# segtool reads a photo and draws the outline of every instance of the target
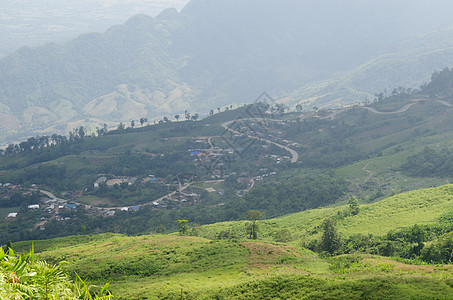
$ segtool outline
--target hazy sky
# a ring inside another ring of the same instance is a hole
[[[112,25],[124,23],[130,17],[137,14],[158,15],[164,8],[173,7],[179,10],[190,0],[63,0],[0,0],[0,57],[5,55],[23,46],[37,46],[49,42],[61,42],[75,37],[83,33],[92,32],[102,32]]]

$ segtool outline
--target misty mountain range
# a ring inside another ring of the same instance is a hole
[[[189,0],[130,0],[126,1],[104,0],[2,0],[0,11],[0,58],[13,51],[23,46],[35,47],[50,42],[66,42],[81,34],[89,32],[101,32],[114,25],[123,23],[132,16],[138,14],[145,14],[156,17],[164,8],[173,7],[181,9]]]
[[[429,78],[434,71],[453,65],[453,26],[448,24],[453,3],[446,1],[373,1],[345,0],[305,1],[249,0],[192,0],[181,12],[169,8],[154,18],[139,14],[122,25],[113,26],[104,33],[89,33],[64,44],[48,44],[34,49],[24,47],[0,60],[0,143],[32,135],[48,133],[66,133],[73,128],[83,125],[93,130],[104,123],[111,125],[145,117],[151,119],[180,114],[185,110],[202,114],[226,105],[250,103],[265,90],[290,107],[299,103],[308,108],[315,106],[338,106],[373,98],[375,93],[399,87],[417,87]]]

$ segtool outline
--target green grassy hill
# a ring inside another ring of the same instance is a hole
[[[352,299],[401,299],[448,298],[453,295],[453,269],[447,265],[410,264],[397,260],[369,254],[350,254],[331,257],[321,256],[303,247],[312,239],[319,238],[321,225],[324,220],[348,209],[344,206],[311,210],[261,222],[258,240],[245,239],[245,221],[212,224],[192,229],[191,233],[199,236],[161,235],[147,235],[131,237],[115,234],[67,237],[46,241],[35,241],[34,246],[39,258],[54,263],[63,260],[68,261],[66,268],[71,275],[75,272],[95,283],[110,281],[110,289],[117,299],[191,299],[341,299],[345,297]],[[434,224],[445,213],[453,210],[453,185],[447,185],[442,187],[413,191],[396,195],[379,202],[360,206],[360,212],[354,216],[350,215],[338,220],[338,229],[344,238],[360,233],[364,234],[383,235],[390,231],[419,224]],[[26,251],[30,246],[30,241],[13,244],[15,251]],[[290,231],[290,238],[281,243],[283,230]],[[225,240],[218,239],[222,232],[230,232],[230,238]]]
[[[428,296],[436,298],[447,297],[453,293],[451,285],[453,274],[451,268],[447,266],[408,265],[393,260],[371,255],[349,255],[332,258],[320,258],[310,251],[288,245],[253,241],[214,241],[203,238],[161,235],[133,237],[127,237],[120,235],[101,235],[75,245],[46,250],[38,254],[39,258],[50,262],[64,259],[69,262],[66,267],[70,274],[75,271],[80,275],[87,277],[93,282],[110,280],[109,288],[116,299],[250,299],[341,299],[345,297],[352,299],[362,299],[366,296],[370,299],[421,299]]]
[[[433,224],[444,214],[453,210],[453,184],[439,187],[412,191],[396,195],[375,203],[360,205],[360,214],[353,216],[348,216],[337,223],[339,232],[346,237],[356,234],[363,234],[384,235],[392,230],[417,224]],[[291,245],[296,245],[302,241],[306,242],[313,238],[319,238],[319,227],[326,218],[333,217],[347,210],[347,205],[343,206],[315,209],[267,220],[262,221],[260,225],[260,238],[269,242],[275,242],[279,240],[279,232],[283,229],[288,229],[291,233]],[[246,220],[237,222],[226,222],[203,226],[200,230],[202,236],[215,239],[222,231],[239,235],[244,232]]]

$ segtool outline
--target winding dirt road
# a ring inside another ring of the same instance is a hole
[[[393,111],[385,112],[381,111],[377,111],[377,110],[371,107],[363,107],[361,108],[366,109],[376,114],[396,114],[405,112],[414,105],[418,103],[419,102],[415,102],[407,104],[400,108]]]
[[[437,100],[437,102],[449,107],[453,107],[453,105],[443,100]]]
[[[297,162],[299,157],[298,153],[294,150],[288,147],[266,139],[257,137],[250,135],[246,135],[250,138],[255,139],[260,141],[264,141],[268,143],[273,144],[276,146],[281,148],[287,151],[292,155],[291,162],[291,163],[295,163]],[[221,125],[224,129],[229,131],[235,134],[239,134],[239,135],[243,134],[227,126],[234,122],[237,120],[232,120],[234,121],[229,121],[224,123]],[[247,119],[241,119],[244,120],[249,120]],[[252,120],[257,120],[255,119],[249,119]]]
[[[368,174],[368,177],[363,181],[366,182],[367,182],[372,178],[373,174],[370,170],[367,170],[367,168],[370,162],[367,162],[365,166],[361,169],[364,171]]]
[[[411,108],[414,105],[418,103],[423,100],[419,99],[421,100],[414,100],[414,102],[410,103],[407,104],[395,110],[387,112],[381,111],[379,111],[371,107],[362,107],[360,108],[366,109],[373,113],[378,114],[396,114],[405,112]],[[443,100],[436,100],[436,102],[448,107],[453,107],[453,104],[451,104]]]

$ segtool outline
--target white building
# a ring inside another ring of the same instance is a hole
[[[101,177],[94,182],[94,187],[97,188],[98,188],[100,184],[105,182],[107,181],[107,177],[103,177],[105,176]]]

